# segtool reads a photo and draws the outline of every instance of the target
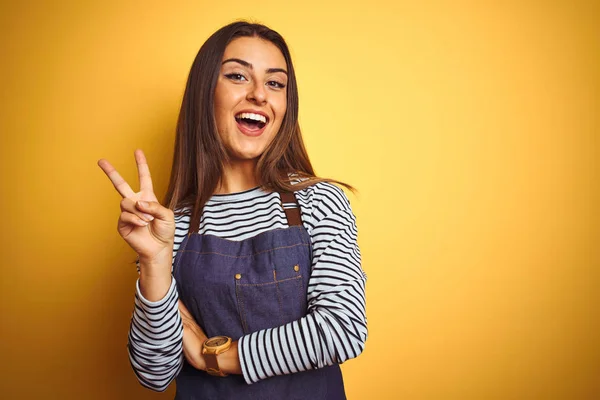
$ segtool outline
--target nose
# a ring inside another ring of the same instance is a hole
[[[266,102],[266,98],[267,94],[264,86],[259,82],[255,81],[250,87],[247,96],[247,100],[248,100],[257,104],[263,104]]]

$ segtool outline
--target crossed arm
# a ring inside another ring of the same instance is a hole
[[[344,362],[362,352],[367,335],[364,292],[366,277],[362,271],[355,221],[348,200],[340,189],[324,182],[296,194],[309,210],[305,226],[310,231],[313,244],[313,265],[308,287],[308,306],[307,315],[286,325],[251,333],[240,338],[220,361],[227,373],[242,373],[248,384],[276,375],[287,374]],[[201,346],[206,337],[184,307],[180,307],[176,285],[171,273],[176,222],[172,211],[160,205],[154,195],[149,169],[143,151],[135,151],[141,190],[135,193],[107,160],[97,162],[122,197],[118,232],[139,256],[140,275],[137,285],[134,311],[131,323],[128,348],[133,369],[143,385],[158,391],[164,391],[181,369],[184,357],[197,368],[203,369],[204,361],[200,353]]]
[[[367,336],[364,291],[365,277],[360,266],[360,254],[356,241],[356,229],[353,216],[348,207],[342,207],[336,210],[327,210],[327,215],[319,220],[312,229],[313,244],[313,269],[308,288],[308,311],[305,317],[285,325],[252,333],[244,336],[234,343],[229,351],[219,356],[219,362],[225,372],[231,374],[242,374],[248,384],[277,375],[293,373],[343,362],[361,354]],[[156,303],[148,302],[138,291],[129,347],[132,364],[142,384],[155,390],[164,390],[179,371],[185,355],[190,364],[199,369],[204,369],[204,361],[201,355],[201,346],[206,337],[184,306],[177,306],[178,299],[174,279],[164,299]],[[140,329],[151,315],[162,320],[152,332]],[[155,343],[164,345],[156,348],[151,358],[146,357],[150,348],[144,347]]]

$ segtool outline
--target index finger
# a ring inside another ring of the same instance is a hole
[[[98,161],[99,168],[100,167],[111,181],[116,189],[121,195],[124,198],[133,196],[135,193],[127,183],[110,163],[106,159],[102,159]]]
[[[148,164],[144,154],[141,149],[137,149],[134,153],[137,165],[140,184],[140,191],[146,191],[153,192],[153,186],[150,172]]]

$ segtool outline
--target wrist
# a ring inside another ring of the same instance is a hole
[[[146,256],[138,254],[138,259],[140,267],[140,271],[145,270],[150,273],[162,272],[164,269],[168,269],[170,271],[172,263],[173,251],[172,245],[170,248],[166,248],[162,250],[157,254],[153,256]]]
[[[150,302],[156,302],[164,299],[172,285],[173,279],[169,270],[166,270],[159,274],[153,273],[143,269],[140,269],[140,274],[138,283],[141,296]]]
[[[202,355],[204,359],[205,369],[209,374],[222,377],[231,374],[241,374],[241,367],[238,358],[237,341],[232,342],[230,338],[223,336],[216,336],[209,339],[203,343],[202,350]]]
[[[238,345],[238,341],[233,341],[229,349],[229,350],[219,355],[219,365],[221,366],[221,370],[226,374],[242,374],[241,367],[239,360]]]

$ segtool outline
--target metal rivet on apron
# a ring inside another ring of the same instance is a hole
[[[241,273],[240,275],[239,273],[235,275],[235,279],[237,279],[237,280],[241,279]]]
[[[299,266],[297,265],[294,266],[294,271],[298,272],[299,270]]]

